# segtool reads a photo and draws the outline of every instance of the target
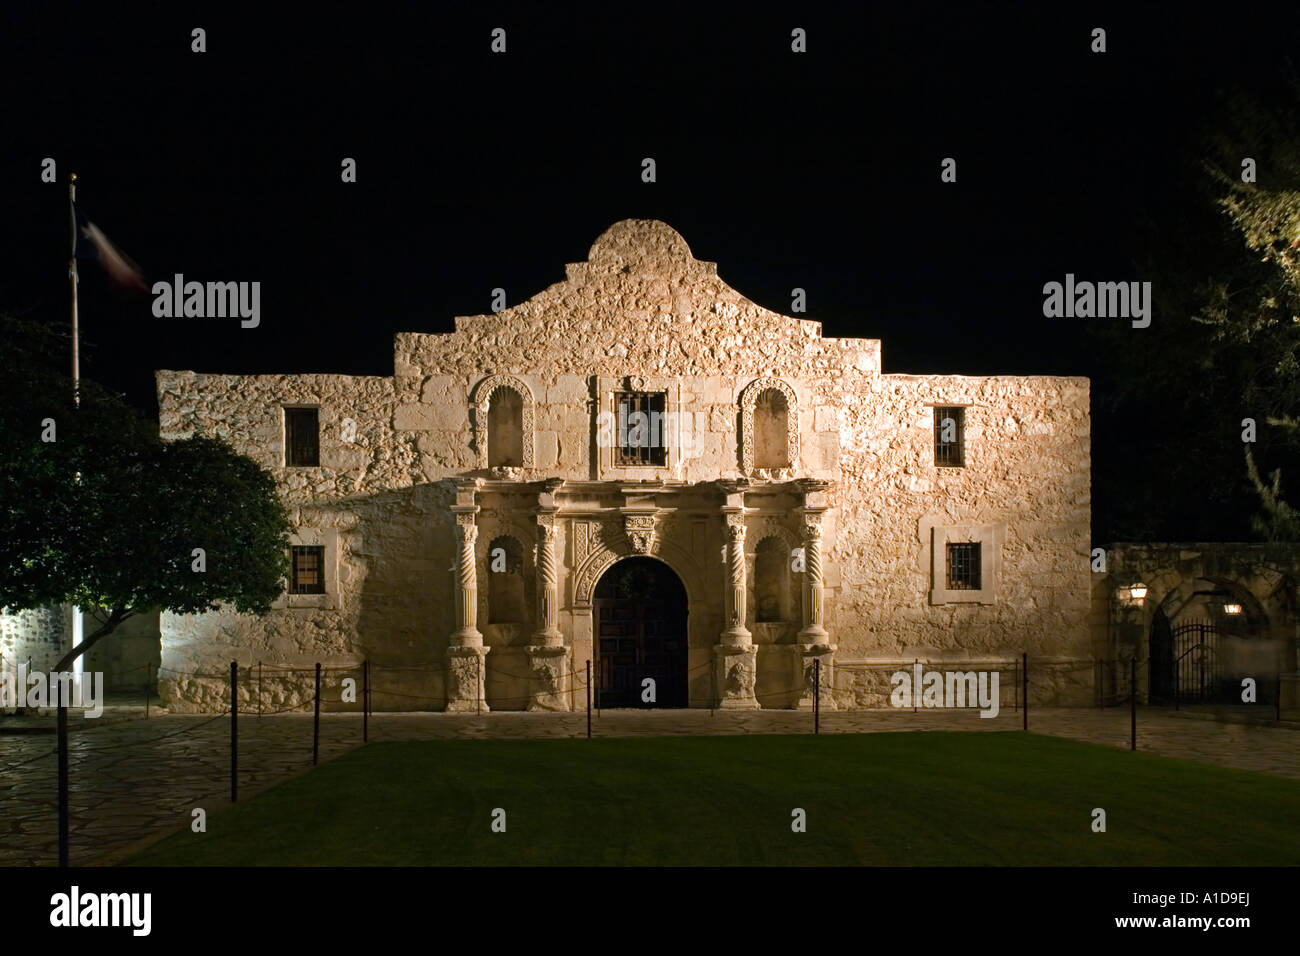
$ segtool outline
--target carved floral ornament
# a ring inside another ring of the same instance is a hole
[[[488,469],[488,423],[492,397],[498,389],[507,388],[514,391],[520,396],[522,408],[522,468],[502,467],[493,470],[496,477],[511,478],[519,477],[523,469],[534,468],[535,403],[531,389],[523,380],[514,376],[499,374],[483,378],[475,388],[472,402],[473,416],[473,437],[480,468]]]
[[[634,552],[640,554],[646,554],[654,547],[656,534],[655,529],[655,518],[653,514],[642,514],[640,515],[626,515],[624,521],[624,530],[629,543]]]
[[[793,477],[799,454],[800,444],[798,398],[793,388],[783,380],[773,377],[764,377],[752,381],[743,391],[740,399],[741,413],[741,439],[742,469],[745,475],[761,479],[786,480]],[[754,420],[756,406],[761,395],[768,390],[780,391],[786,400],[787,440],[787,466],[780,468],[754,468],[755,444]]]
[[[476,515],[472,512],[460,512],[455,514],[455,518],[457,529],[462,541],[472,544],[476,540],[478,530],[476,520]]]

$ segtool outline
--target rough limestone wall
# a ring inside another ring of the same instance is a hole
[[[882,670],[852,676],[854,659],[968,657],[1009,660],[1027,650],[1032,659],[1031,699],[1088,702],[1091,684],[1089,621],[1090,480],[1089,382],[1081,378],[881,375],[858,396],[845,395],[841,415],[841,476],[837,501],[837,532],[828,555],[840,568],[838,587],[831,583],[842,680],[836,683],[857,703],[879,700]],[[1001,561],[995,604],[931,604],[931,527],[966,525],[1002,525]],[[966,405],[965,468],[938,468],[933,460],[933,405]]]
[[[30,657],[32,671],[47,672],[72,645],[72,609],[70,605],[56,605],[47,607],[22,611],[0,610],[0,666],[14,673],[20,664],[25,665]]]
[[[104,673],[105,689],[115,692],[128,692],[142,696],[147,680],[152,688],[160,662],[159,611],[153,610],[131,615],[109,635],[85,653],[84,671]],[[94,617],[86,615],[83,626],[86,633],[90,633],[100,625]]]
[[[430,646],[430,632],[449,632],[450,564],[449,487],[412,483],[425,481],[415,435],[394,428],[398,402],[391,378],[320,375],[232,376],[159,371],[160,430],[166,440],[197,433],[220,435],[275,475],[295,528],[337,535],[336,588],[327,601],[303,602],[283,597],[274,612],[262,618],[225,611],[194,615],[163,614],[160,695],[173,710],[220,710],[229,704],[229,661],[248,669],[263,661],[263,704],[273,710],[305,704],[312,696],[311,666],[351,667],[368,657],[385,675],[386,696],[375,695],[376,708],[423,697],[426,706],[437,706],[445,693],[438,674],[397,671],[396,666],[438,661],[441,650]],[[284,468],[282,405],[319,405],[321,468]],[[337,693],[322,701],[326,709],[350,709]],[[278,668],[297,668],[303,673],[270,676]],[[249,692],[241,686],[241,699],[250,704]]]

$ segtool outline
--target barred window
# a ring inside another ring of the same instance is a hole
[[[292,574],[290,594],[325,594],[324,579],[324,546],[291,546]]]
[[[319,467],[319,417],[317,408],[284,407],[285,438],[285,464],[289,467]]]
[[[666,393],[619,392],[614,396],[618,433],[618,442],[615,464],[622,466],[666,466],[666,451],[668,439],[666,417]]]
[[[947,543],[947,590],[981,590],[981,544],[977,542],[967,543]]]
[[[936,406],[934,410],[935,462],[936,466],[960,467],[965,465],[964,454],[964,407],[944,407]]]

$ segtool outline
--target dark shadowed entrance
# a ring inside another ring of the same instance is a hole
[[[675,708],[687,706],[687,595],[679,578],[666,564],[648,557],[632,557],[617,562],[604,573],[594,590],[593,609],[597,655],[597,698],[599,707]],[[642,700],[645,678],[654,680],[655,702]]]

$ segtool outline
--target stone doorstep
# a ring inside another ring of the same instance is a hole
[[[1213,721],[1219,723],[1226,723],[1277,728],[1281,729],[1300,730],[1300,721],[1294,720],[1275,720],[1270,718],[1256,717],[1240,714],[1205,712],[1179,710],[1167,713],[1169,717]]]

